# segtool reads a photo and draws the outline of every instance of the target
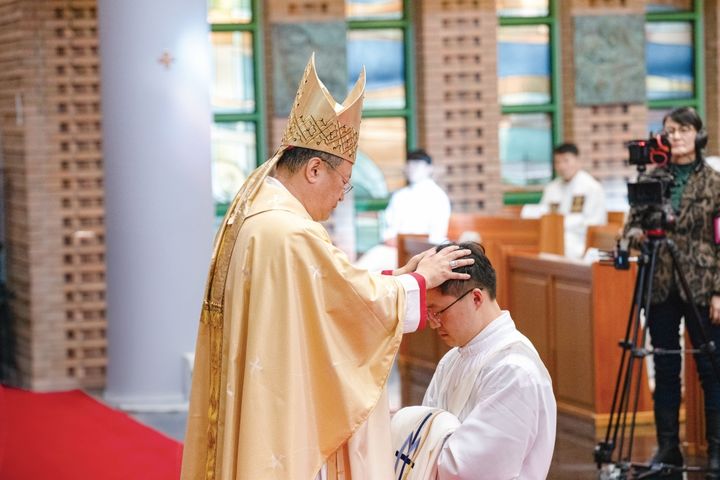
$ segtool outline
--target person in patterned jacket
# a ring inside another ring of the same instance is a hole
[[[720,247],[718,243],[717,218],[720,213],[720,174],[706,163],[703,153],[707,138],[702,121],[694,109],[682,106],[671,111],[663,119],[664,134],[668,136],[671,146],[671,161],[667,164],[656,168],[648,174],[656,178],[673,176],[674,181],[670,189],[670,203],[675,216],[675,225],[666,232],[668,238],[675,242],[678,252],[678,266],[683,272],[688,282],[692,298],[687,298],[683,291],[667,244],[660,244],[652,282],[651,307],[646,313],[653,348],[680,350],[679,326],[681,318],[686,318],[686,329],[695,348],[703,343],[703,337],[692,312],[692,303],[697,306],[702,326],[716,345],[720,345]],[[681,355],[670,354],[654,356],[656,386],[653,395],[658,449],[651,462],[683,466],[683,458],[679,446],[679,422],[678,413],[681,400]],[[709,473],[706,478],[720,479],[720,383],[715,376],[711,360],[705,353],[695,354],[697,370],[704,392]],[[625,236],[636,241],[644,239],[641,208],[633,207],[624,228]]]

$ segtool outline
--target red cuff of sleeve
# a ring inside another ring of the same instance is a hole
[[[382,270],[381,273],[383,275],[388,275],[392,276],[393,274],[393,270]]]
[[[427,319],[426,294],[426,282],[424,277],[417,273],[413,272],[409,274],[417,281],[419,286],[420,300],[420,318],[418,327],[416,331],[422,330],[426,327]]]

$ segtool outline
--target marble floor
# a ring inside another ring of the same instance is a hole
[[[593,451],[597,442],[586,424],[571,417],[560,415],[555,450],[552,464],[548,478],[555,480],[592,480],[599,479],[599,472],[593,461]],[[182,442],[186,421],[186,414],[179,412],[171,413],[136,413],[132,414],[137,420],[162,432]],[[633,446],[636,458],[643,459],[651,457],[655,444],[653,429],[644,428],[639,431]],[[686,479],[693,480],[703,479],[703,474],[686,474]],[[688,458],[687,463],[693,465],[701,464],[702,459]]]
[[[558,426],[554,456],[548,478],[555,480],[588,480],[601,478],[593,458],[594,449],[598,441],[604,437],[605,431],[596,432],[585,422],[579,421],[574,417],[560,414],[558,420]],[[131,413],[137,420],[178,440],[183,441],[186,422],[186,412],[152,413]],[[633,445],[634,458],[642,461],[651,457],[655,446],[654,427],[638,427]],[[394,368],[388,384],[391,408],[400,406],[399,391],[399,376]],[[696,473],[689,473],[684,477],[689,480],[702,479],[704,475]],[[702,459],[686,458],[687,465],[702,465]]]

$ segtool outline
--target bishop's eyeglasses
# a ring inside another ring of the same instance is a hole
[[[349,179],[345,179],[343,175],[339,172],[335,166],[334,166],[328,161],[322,158],[319,158],[325,163],[340,176],[344,183],[343,192],[344,195],[348,194],[348,193],[355,187],[351,184]]]

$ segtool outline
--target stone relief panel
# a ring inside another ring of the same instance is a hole
[[[281,117],[289,115],[300,80],[311,55],[315,51],[315,63],[319,77],[337,101],[342,102],[348,92],[348,80],[346,50],[346,23],[342,21],[331,21],[329,22],[310,22],[293,24],[279,23],[272,25],[272,42],[273,92],[275,105],[274,116]]]
[[[645,34],[643,15],[579,16],[574,19],[575,96],[577,105],[597,105],[623,103],[644,103],[646,99]]]

